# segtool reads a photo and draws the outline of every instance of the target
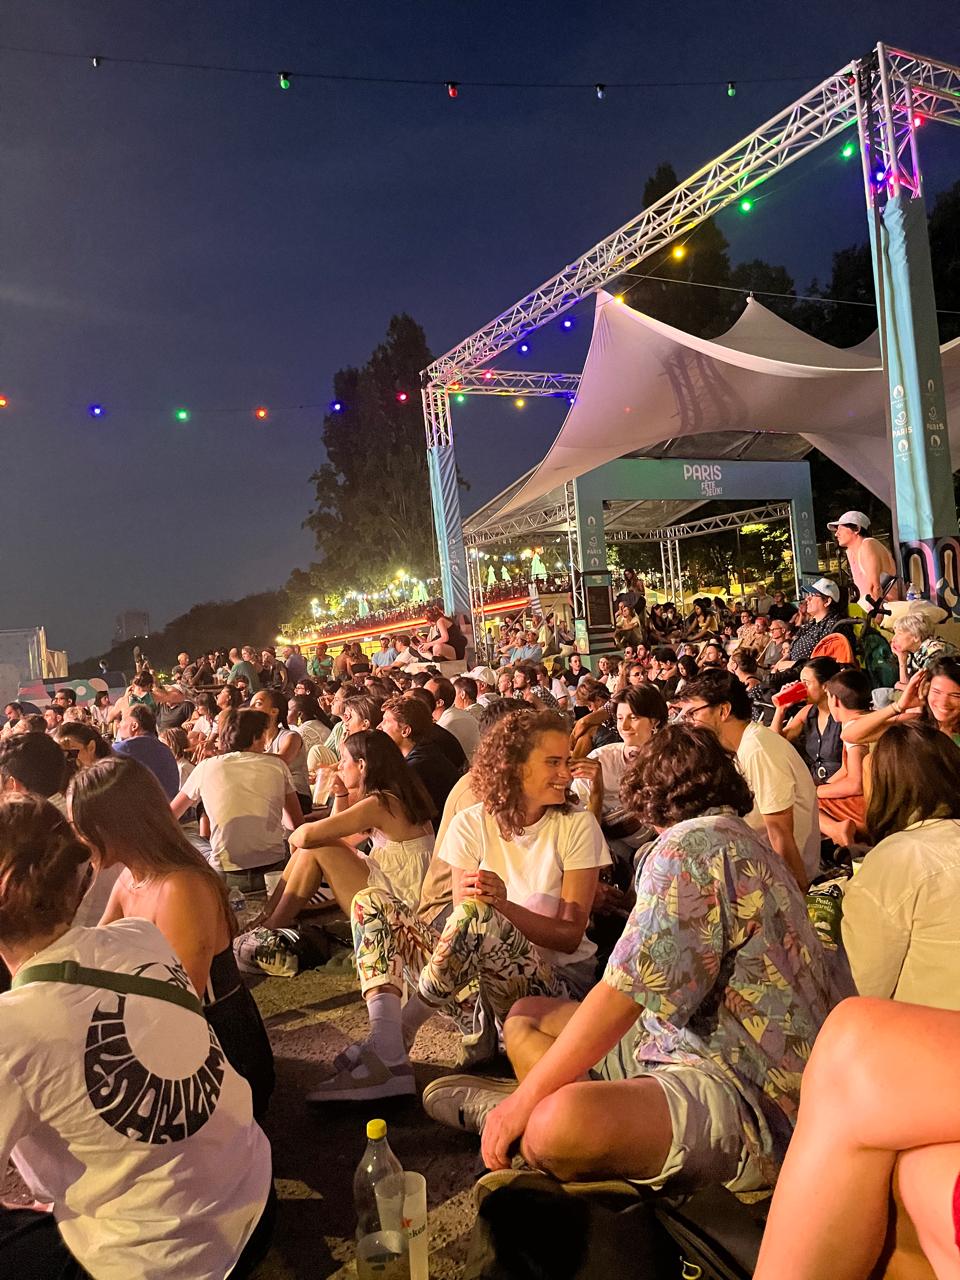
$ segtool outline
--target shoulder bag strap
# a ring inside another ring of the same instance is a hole
[[[35,982],[49,982],[88,986],[112,991],[122,995],[132,994],[167,1001],[204,1017],[201,1003],[192,992],[162,981],[141,976],[84,967],[71,959],[60,962],[35,965],[19,970],[11,984],[13,989]]]

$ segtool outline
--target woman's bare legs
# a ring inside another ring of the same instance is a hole
[[[842,1002],[823,1026],[803,1078],[800,1115],[776,1189],[754,1280],[823,1280],[861,1280],[869,1275],[884,1243],[894,1167],[897,1153],[960,1142],[960,1091],[956,1086],[960,1049],[960,1014],[883,1000],[858,999]],[[919,1156],[915,1164],[905,1162],[907,1204],[914,1168],[919,1182],[926,1165]],[[927,1231],[934,1236],[932,1217]]]
[[[960,1250],[957,1246],[952,1208],[953,1191],[960,1171],[960,1143],[951,1143],[915,1148],[898,1157],[897,1180],[900,1196],[916,1231],[922,1250],[940,1280],[956,1280],[960,1275]]]
[[[436,641],[429,646],[430,652],[435,659],[452,661],[456,659],[456,653],[454,647],[441,641]]]
[[[268,914],[263,923],[266,927],[276,929],[292,925],[320,886],[321,880],[325,878],[330,886],[341,909],[349,916],[353,897],[368,885],[368,870],[364,859],[346,844],[337,843],[318,848],[294,850],[268,908]]]

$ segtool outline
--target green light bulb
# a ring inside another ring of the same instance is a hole
[[[186,422],[190,420],[190,412],[185,408],[180,408],[175,411],[175,419],[181,422]]]
[[[852,142],[847,142],[842,149],[841,156],[845,159],[849,159],[855,154],[856,148]]]
[[[739,205],[740,211],[744,213],[749,213],[753,207],[753,201],[747,198],[740,200]]]
[[[464,403],[466,398],[464,394],[460,393],[454,396],[455,402],[460,404]]]

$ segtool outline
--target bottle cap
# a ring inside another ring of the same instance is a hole
[[[368,1139],[373,1140],[383,1139],[386,1135],[387,1131],[387,1126],[385,1121],[381,1119],[375,1119],[368,1121],[366,1128],[366,1134]]]

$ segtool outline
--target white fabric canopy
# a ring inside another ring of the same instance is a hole
[[[657,321],[600,292],[597,297],[594,330],[577,397],[547,455],[499,509],[499,517],[523,508],[568,481],[612,460],[639,452],[657,455],[659,446],[685,439],[684,454],[691,450],[691,437],[726,432],[798,436],[830,458],[889,505],[890,499],[890,459],[884,410],[885,388],[876,334],[855,348],[838,349],[799,330],[751,298],[739,320],[720,338],[704,340]],[[960,338],[942,348],[951,449],[954,468],[960,458]],[[703,456],[712,456],[705,440]]]

